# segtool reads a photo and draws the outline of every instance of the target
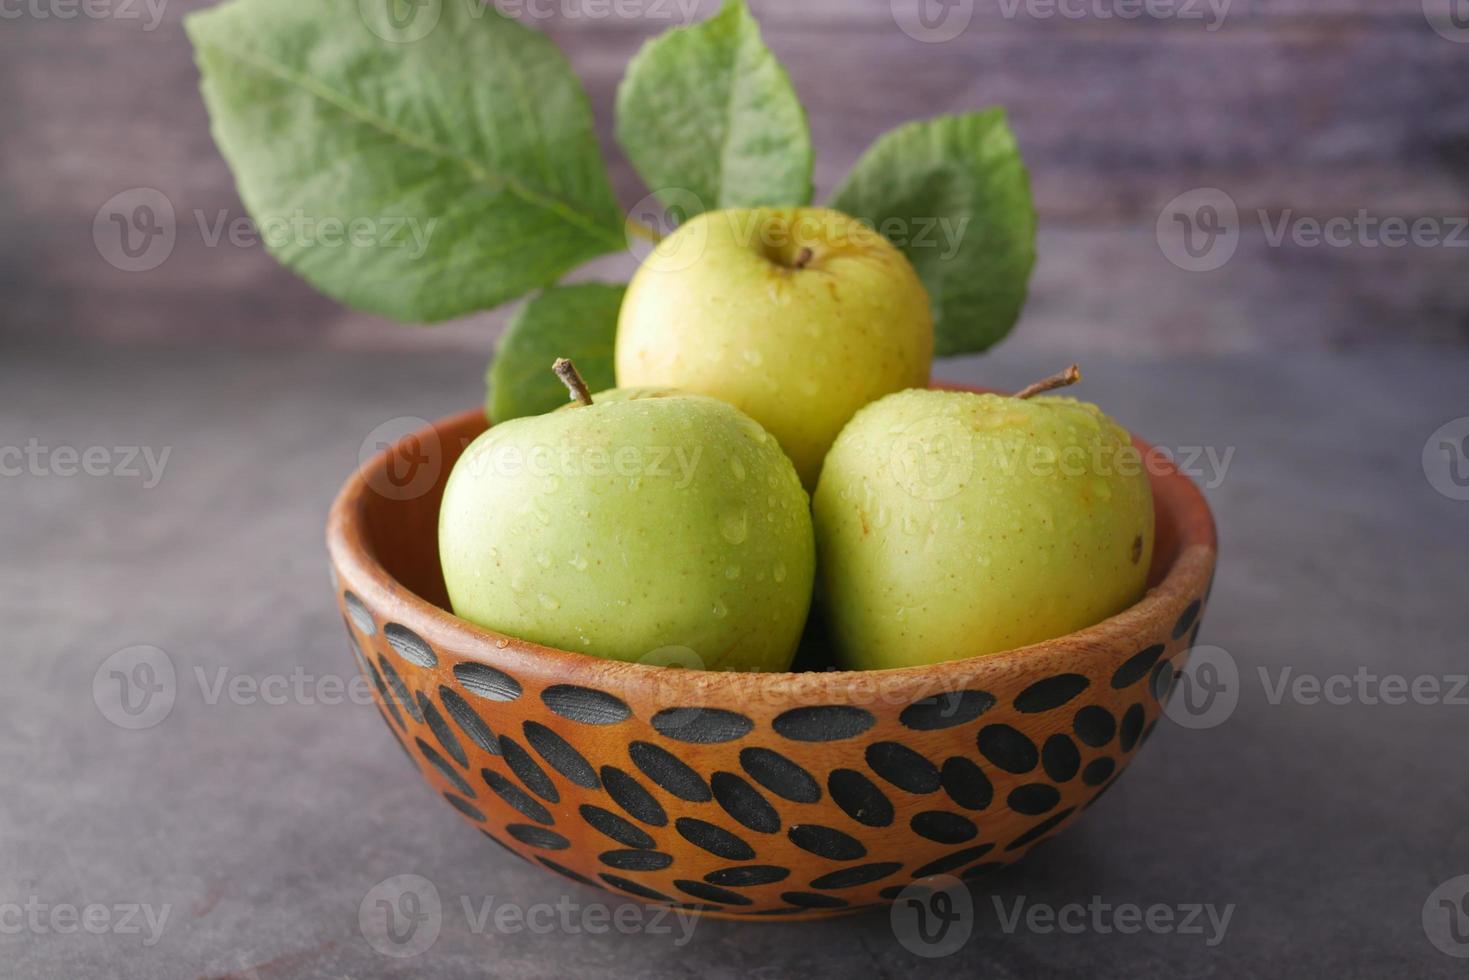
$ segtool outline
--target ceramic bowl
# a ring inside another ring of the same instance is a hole
[[[359,468],[345,484],[329,515],[328,538],[337,596],[359,667],[372,680],[386,725],[432,788],[481,832],[525,860],[578,882],[651,903],[666,903],[721,917],[795,919],[829,916],[887,902],[914,880],[941,873],[973,878],[1011,862],[1073,822],[1111,786],[1148,738],[1199,627],[1217,555],[1213,519],[1196,485],[1168,466],[1152,466],[1157,529],[1149,592],[1137,605],[1091,628],[1011,652],[926,666],[870,672],[730,673],[608,661],[529,643],[468,624],[450,614],[437,556],[437,516],[444,484],[457,455],[487,426],[482,412],[472,410],[405,437]]]

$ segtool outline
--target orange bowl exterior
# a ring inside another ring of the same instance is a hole
[[[1149,591],[1137,605],[1088,629],[1002,654],[894,670],[763,674],[707,672],[611,661],[539,646],[474,626],[451,615],[438,566],[436,527],[442,489],[456,458],[487,423],[476,410],[447,419],[399,441],[352,474],[331,509],[327,535],[337,594],[358,666],[375,686],[384,720],[428,783],[484,834],[524,859],[564,876],[630,897],[724,917],[785,920],[828,916],[888,902],[911,881],[941,872],[971,878],[1019,859],[1035,844],[1066,827],[1109,788],[1148,737],[1198,630],[1217,557],[1213,520],[1198,487],[1167,464],[1151,466],[1158,532]]]

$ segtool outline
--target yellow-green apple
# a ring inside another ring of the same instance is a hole
[[[608,392],[593,398],[580,388],[579,405],[494,426],[471,443],[450,474],[440,512],[439,545],[445,583],[455,614],[487,628],[541,644],[619,660],[660,662],[670,648],[681,651],[674,661],[707,669],[780,670],[787,668],[803,631],[814,579],[814,547],[808,498],[790,462],[762,426],[724,401],[674,392]]]
[[[844,429],[828,455],[813,504],[824,599],[836,648],[847,666],[866,669],[907,666],[995,653],[1062,635],[1094,624],[1134,604],[1144,594],[1154,541],[1154,516],[1149,479],[1127,432],[1094,405],[1062,397],[1029,395],[1076,380],[1075,368],[1015,396],[939,390],[907,391],[886,397],[862,409]]]
[[[756,419],[777,438],[808,488],[814,487],[825,454],[846,422],[860,407],[890,392],[927,385],[933,353],[933,320],[929,297],[908,259],[884,237],[850,215],[820,208],[706,211],[658,243],[632,279],[620,311],[615,354],[618,386],[665,385],[726,400]]]

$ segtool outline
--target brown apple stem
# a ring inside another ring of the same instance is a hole
[[[1044,392],[1069,386],[1082,379],[1078,364],[1073,364],[1064,370],[1035,382],[1016,393],[1014,397],[1020,399],[1026,399]]]
[[[575,367],[572,361],[566,358],[557,358],[554,362],[552,368],[554,372],[570,391],[572,399],[584,406],[591,406],[594,401],[584,381]]]
[[[812,249],[808,247],[802,247],[796,257],[792,267],[798,270],[802,270],[811,262],[814,257],[814,253]]]

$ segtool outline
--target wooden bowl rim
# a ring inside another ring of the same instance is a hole
[[[1175,620],[1190,603],[1204,598],[1212,578],[1218,536],[1212,515],[1200,488],[1166,457],[1148,467],[1156,502],[1173,517],[1178,537],[1176,555],[1160,581],[1135,605],[1097,624],[1063,636],[1002,652],[929,664],[876,670],[838,670],[806,672],[671,671],[661,664],[616,661],[535,644],[474,625],[420,597],[393,579],[372,551],[360,519],[365,495],[374,493],[368,475],[382,471],[395,447],[390,445],[354,470],[336,496],[328,517],[327,544],[340,589],[352,591],[380,619],[410,628],[436,649],[547,684],[584,684],[606,690],[673,688],[737,703],[747,697],[766,703],[841,703],[876,686],[900,704],[1017,673],[1045,676],[1062,664],[1115,655],[1132,647],[1159,619]],[[402,439],[436,437],[487,423],[482,409],[472,409],[437,421]],[[944,389],[982,393],[985,389],[945,384]],[[1154,447],[1134,436],[1134,444],[1146,455]]]

